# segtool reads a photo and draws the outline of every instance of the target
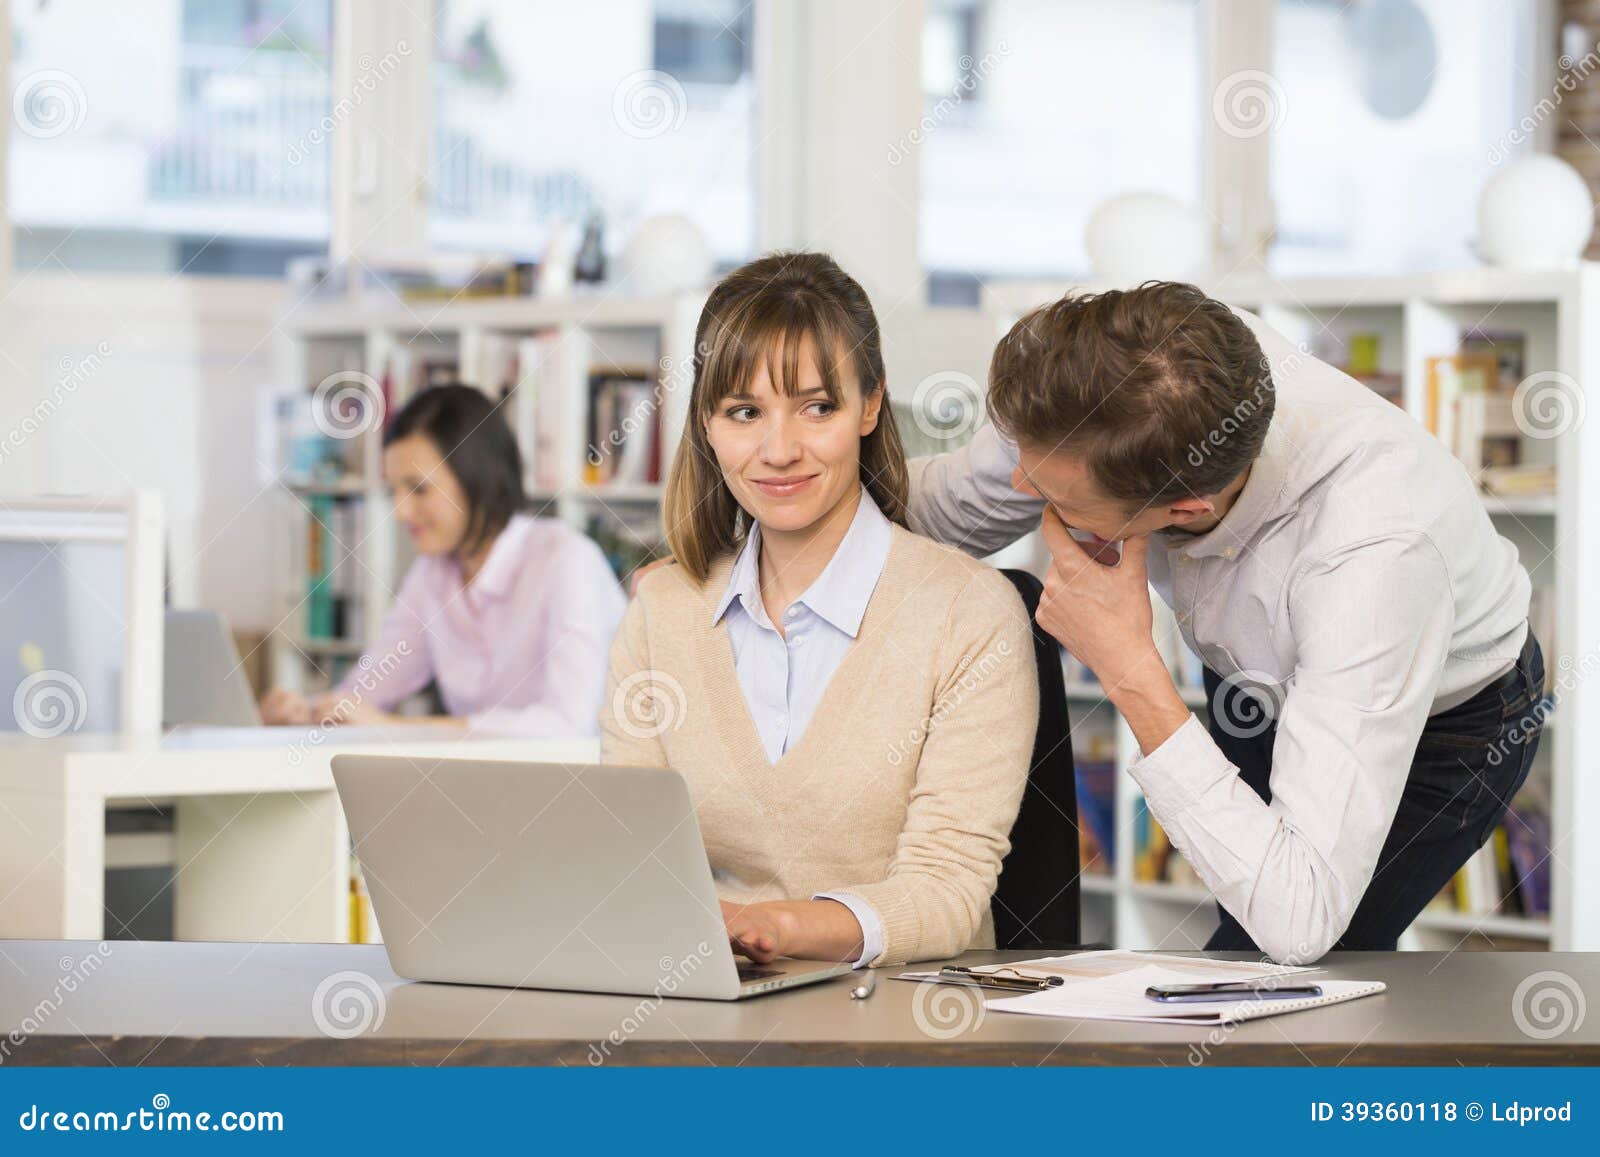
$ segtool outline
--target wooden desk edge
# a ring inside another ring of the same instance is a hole
[[[1005,1042],[850,1042],[627,1041],[619,1045],[571,1040],[472,1040],[461,1042],[432,1038],[373,1037],[345,1040],[324,1038],[228,1037],[38,1036],[13,1049],[5,1063],[14,1066],[366,1066],[668,1066],[699,1067],[864,1065],[870,1067],[962,1066],[1092,1067],[1137,1066],[1184,1068],[1209,1066],[1363,1067],[1382,1066],[1600,1066],[1600,1045],[1417,1044],[1348,1046],[1340,1043],[1230,1042],[1211,1048],[1197,1065],[1192,1041],[1095,1043]]]

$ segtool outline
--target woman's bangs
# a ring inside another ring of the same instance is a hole
[[[842,328],[824,312],[815,310],[809,302],[793,301],[782,303],[756,301],[742,316],[731,320],[716,336],[704,363],[702,408],[708,415],[730,396],[746,392],[758,369],[763,366],[779,394],[792,397],[798,392],[805,367],[802,363],[808,338],[816,352],[818,373],[830,402],[842,405],[835,359],[822,351],[845,349]]]

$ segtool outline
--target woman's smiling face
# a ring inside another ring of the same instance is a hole
[[[750,382],[721,400],[706,420],[707,437],[729,489],[745,512],[766,529],[781,532],[801,531],[819,522],[860,486],[860,441],[876,428],[884,391],[875,388],[865,397],[851,361],[842,349],[834,352],[839,401],[830,399],[822,374],[815,339],[803,337],[793,363],[796,379],[793,383],[772,380],[774,371],[781,371],[780,358],[758,357]]]

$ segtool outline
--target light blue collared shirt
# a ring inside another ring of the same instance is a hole
[[[713,625],[725,616],[741,690],[770,762],[775,763],[801,739],[832,676],[854,642],[890,550],[893,526],[863,487],[856,515],[823,573],[783,612],[784,632],[781,636],[766,613],[759,588],[760,526],[753,525],[731,573],[728,586],[713,615]],[[865,965],[883,951],[883,926],[878,914],[861,897],[842,892],[817,894],[814,899],[832,899],[846,905],[856,917],[863,931],[863,951],[855,966]]]

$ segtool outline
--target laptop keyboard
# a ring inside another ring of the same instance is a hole
[[[777,969],[764,968],[753,965],[739,965],[737,969],[739,981],[744,982],[764,979],[781,975],[783,970]]]

